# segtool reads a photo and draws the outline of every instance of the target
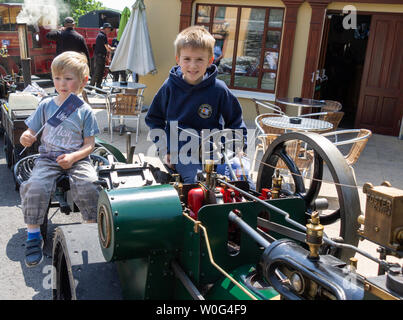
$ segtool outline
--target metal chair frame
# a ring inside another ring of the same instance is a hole
[[[257,115],[261,115],[260,114],[258,106],[261,106],[267,109],[272,113],[272,112],[280,114],[285,116],[285,114],[280,107],[276,105],[264,100],[252,99],[255,103],[256,105],[256,109]]]
[[[82,95],[84,101],[88,104],[94,109],[107,109],[108,111],[108,106],[110,102],[109,96],[110,92],[90,85],[86,85],[83,90]],[[100,98],[105,99],[105,103],[99,103],[91,102],[89,97],[88,94],[92,93],[92,90],[96,90],[95,92],[94,98]]]

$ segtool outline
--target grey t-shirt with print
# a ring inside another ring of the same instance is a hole
[[[81,148],[85,137],[95,136],[99,131],[97,121],[92,109],[88,104],[84,103],[64,121],[56,127],[46,124],[42,132],[41,143],[39,147],[39,152],[42,157],[46,157],[55,160],[58,156],[62,154],[75,152]],[[28,127],[37,133],[43,125],[56,111],[60,107],[55,103],[54,98],[46,98],[40,102],[37,109],[25,122]]]

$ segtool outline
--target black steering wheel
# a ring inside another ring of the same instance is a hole
[[[21,159],[15,164],[14,169],[14,177],[16,186],[16,190],[18,190],[19,186],[30,178],[33,169],[35,165],[35,161],[39,156],[39,154],[34,154],[28,156]],[[92,164],[96,167],[102,165],[109,165],[109,161],[104,157],[94,154],[90,154],[90,160]]]

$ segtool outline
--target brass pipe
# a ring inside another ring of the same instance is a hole
[[[218,265],[215,262],[213,257],[207,232],[206,228],[202,225],[200,221],[197,221],[192,218],[187,214],[183,213],[184,216],[195,224],[197,227],[202,229],[205,236],[205,240],[210,262],[213,266],[239,288],[252,299],[255,300],[259,300],[242,286],[231,276],[226,272]]]
[[[202,225],[198,226],[203,230],[205,236],[205,240],[209,256],[210,261],[213,266],[227,277],[232,282],[253,300],[258,300],[257,298],[248,291],[242,286],[231,276],[226,272],[218,265],[215,263],[211,250],[207,232],[206,228]]]

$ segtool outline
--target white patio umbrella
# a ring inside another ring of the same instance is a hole
[[[109,68],[112,72],[124,70],[129,70],[134,74],[145,75],[149,73],[156,73],[156,69],[148,29],[145,7],[143,0],[137,0],[132,7],[130,18],[126,25]]]

